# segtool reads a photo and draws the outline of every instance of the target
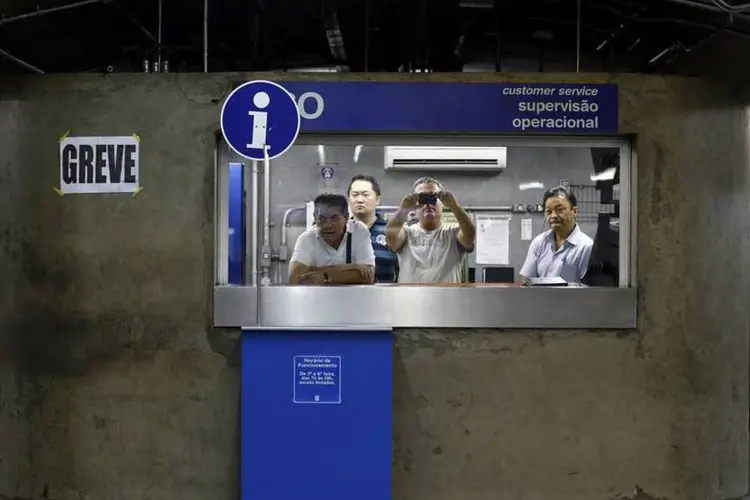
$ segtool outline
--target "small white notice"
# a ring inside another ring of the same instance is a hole
[[[307,201],[306,204],[306,227],[309,228],[313,226],[315,222],[315,213],[314,211],[315,207],[313,201]]]
[[[530,241],[532,238],[532,219],[528,218],[521,220],[521,241]]]
[[[60,141],[60,194],[121,193],[136,193],[140,191],[139,160],[139,137],[132,136],[94,137],[63,137]]]
[[[476,222],[477,230],[476,251],[475,258],[477,264],[484,265],[509,265],[510,218],[506,216],[490,215],[477,215]]]

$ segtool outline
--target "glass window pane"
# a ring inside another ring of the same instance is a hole
[[[524,264],[534,260],[533,277],[559,277],[570,283],[579,281],[588,286],[618,286],[621,254],[620,218],[629,214],[620,212],[621,148],[610,140],[607,147],[591,147],[593,140],[579,146],[574,142],[526,145],[518,139],[415,137],[344,137],[314,138],[302,136],[287,153],[271,162],[269,199],[271,264],[268,275],[272,284],[288,284],[289,266],[297,241],[314,223],[317,217],[311,202],[320,194],[329,193],[346,196],[349,214],[371,225],[371,208],[387,221],[396,213],[403,198],[415,192],[414,182],[425,175],[439,181],[441,190],[451,192],[458,204],[471,216],[476,232],[473,248],[461,253],[455,277],[462,283],[522,283]],[[238,282],[235,276],[252,274],[250,270],[237,270],[251,262],[244,235],[236,235],[236,199],[229,217],[229,257],[230,283]],[[371,242],[377,260],[378,282],[388,282],[387,275],[395,266],[397,275],[410,265],[399,255],[390,263],[374,231]],[[252,206],[259,206],[258,251],[262,252],[263,220],[263,174],[261,161],[257,203],[244,191],[243,219],[249,235]],[[574,196],[564,199],[571,206],[546,207],[545,192],[561,185]],[[440,259],[425,260],[421,271],[411,270],[411,281],[433,283],[436,275],[425,269],[441,265]],[[409,212],[405,226],[422,227],[427,215],[418,208]],[[457,227],[459,223],[452,211],[443,206],[441,225]],[[348,185],[356,176],[372,176],[377,184],[359,182],[351,192]],[[230,152],[224,153],[226,164],[240,160]],[[320,224],[329,224],[329,214],[316,214]],[[253,169],[247,164],[243,175],[250,176]],[[235,181],[250,186],[248,179]]]

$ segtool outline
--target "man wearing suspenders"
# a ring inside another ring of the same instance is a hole
[[[304,232],[296,241],[289,268],[289,284],[322,285],[368,284],[374,283],[375,256],[370,240],[370,232],[364,224],[356,220],[349,220],[348,211],[348,201],[345,196],[334,194],[321,194],[314,201],[315,225]]]

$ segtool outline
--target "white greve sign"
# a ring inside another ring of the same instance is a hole
[[[105,193],[136,193],[139,189],[139,137],[134,136],[94,137],[65,137],[60,142],[60,191],[64,194]]]

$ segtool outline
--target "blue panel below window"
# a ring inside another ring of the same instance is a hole
[[[241,425],[241,500],[391,500],[391,471],[393,340],[392,330],[366,331],[267,331],[247,330],[242,334]]]

